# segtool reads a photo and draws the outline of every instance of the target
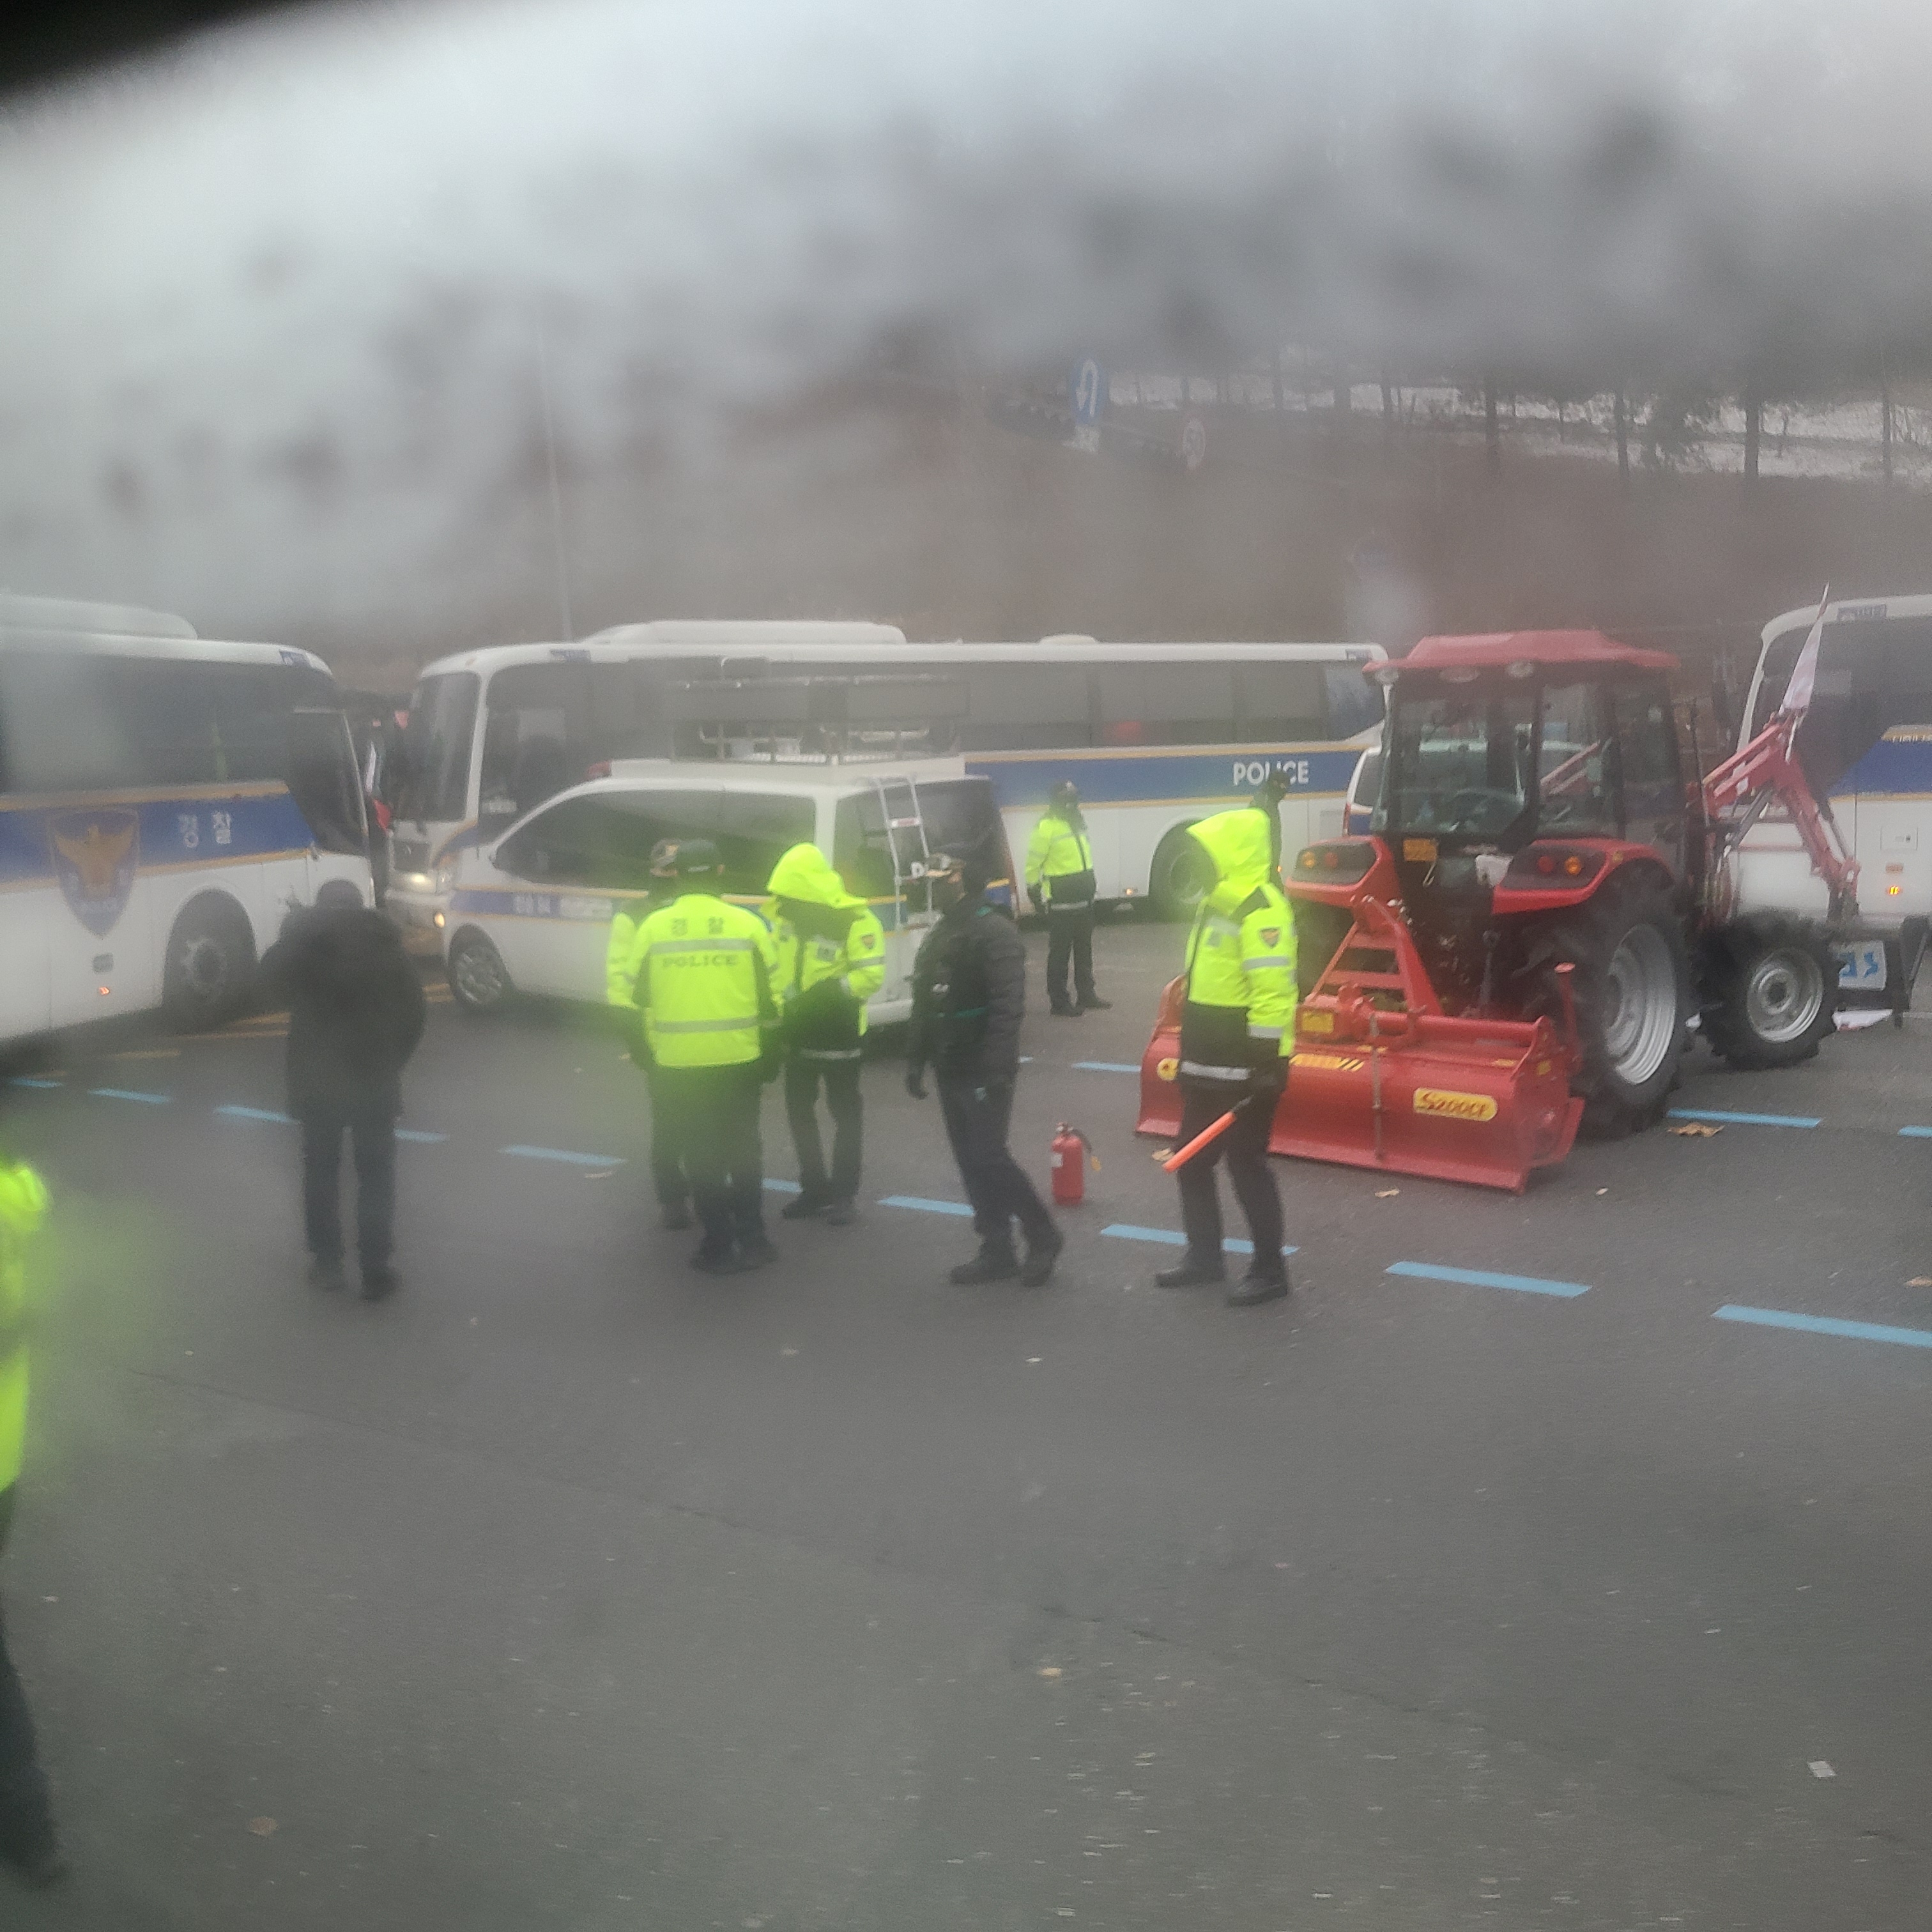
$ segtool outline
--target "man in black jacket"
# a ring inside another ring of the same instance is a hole
[[[382,1300],[398,1285],[392,1264],[395,1124],[401,1110],[400,1072],[422,1036],[426,1016],[425,997],[394,926],[363,904],[353,885],[338,880],[324,885],[314,907],[292,913],[260,965],[266,985],[290,1007],[286,1071],[289,1109],[302,1125],[304,1224],[313,1280],[320,1287],[339,1288],[343,1283],[340,1192],[340,1148],[345,1131],[352,1141],[356,1173],[358,1248],[364,1298]]]
[[[926,1098],[925,1069],[933,1068],[947,1132],[982,1245],[977,1257],[951,1270],[951,1280],[962,1286],[1018,1276],[1029,1287],[1048,1281],[1064,1240],[1037,1193],[1008,1150],[1007,1138],[1018,1063],[1018,1039],[1024,1004],[1026,952],[1015,926],[1004,910],[984,902],[984,877],[970,874],[960,859],[934,854],[928,862],[933,903],[943,915],[922,943],[915,962],[907,1091],[915,1099]],[[1026,1240],[1024,1266],[1016,1254],[1012,1230],[1016,1220]]]

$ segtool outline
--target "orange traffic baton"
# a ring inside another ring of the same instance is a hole
[[[1238,1117],[1256,1096],[1251,1094],[1211,1123],[1185,1146],[1176,1150],[1162,1162],[1163,1172],[1172,1173],[1178,1171],[1234,1125]]]

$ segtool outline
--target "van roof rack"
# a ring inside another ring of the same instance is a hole
[[[925,738],[926,750],[951,748],[929,742],[936,726],[948,740],[955,735],[944,730],[968,715],[968,688],[961,680],[932,674],[760,676],[754,674],[686,681],[667,687],[662,700],[674,726],[691,727],[696,745],[722,760],[762,758],[771,762],[830,764],[906,756],[908,738]]]

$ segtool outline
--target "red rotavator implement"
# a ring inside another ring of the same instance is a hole
[[[1532,1170],[1562,1162],[1581,1128],[1609,1136],[1649,1124],[1664,1112],[1696,1012],[1717,1048],[1742,1064],[1776,1065],[1808,1056],[1832,1022],[1837,971],[1830,940],[1854,920],[1856,873],[1792,754],[1798,716],[1782,712],[1758,739],[1702,782],[1683,767],[1666,676],[1676,661],[1588,632],[1544,632],[1427,640],[1382,674],[1393,684],[1376,834],[1304,848],[1284,883],[1294,906],[1303,988],[1289,1081],[1270,1135],[1273,1152],[1522,1191]],[[1828,892],[1826,922],[1740,909],[1732,862],[1742,835],[1773,808],[1791,821]],[[1182,982],[1168,987],[1142,1065],[1141,1132],[1177,1133]]]

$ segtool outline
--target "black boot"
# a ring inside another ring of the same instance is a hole
[[[1078,1006],[1062,1002],[1050,1004],[1049,1011],[1053,1017],[1078,1017],[1082,1010]]]
[[[1251,1267],[1239,1284],[1230,1289],[1226,1298],[1227,1304],[1234,1307],[1257,1305],[1286,1297],[1290,1292],[1291,1284],[1286,1263],[1278,1261],[1273,1270],[1258,1265]]]
[[[1156,1285],[1162,1288],[1183,1288],[1221,1282],[1226,1280],[1226,1268],[1220,1262],[1196,1258],[1191,1252],[1185,1261],[1175,1267],[1158,1273],[1156,1276]]]
[[[779,1210],[780,1218],[791,1221],[814,1218],[820,1214],[828,1204],[826,1196],[802,1191]]]
[[[1043,1239],[1030,1242],[1020,1277],[1023,1286],[1036,1287],[1045,1285],[1051,1277],[1058,1258],[1066,1244],[1064,1236],[1054,1228]]]
[[[1020,1272],[1018,1258],[1011,1246],[986,1242],[974,1259],[956,1266],[950,1271],[949,1280],[956,1285],[976,1285],[1014,1278]]]
[[[1079,1011],[1084,1012],[1112,1010],[1112,1004],[1101,998],[1094,994],[1089,993],[1081,996],[1078,1003]]]

